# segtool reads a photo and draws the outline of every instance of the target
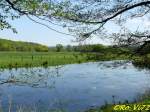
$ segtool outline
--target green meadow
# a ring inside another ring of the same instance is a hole
[[[101,61],[114,60],[119,59],[117,60],[129,59],[130,50],[126,48],[117,48],[114,46],[105,46],[101,44],[89,45],[87,45],[71,46],[72,45],[64,46],[60,44],[59,44],[54,47],[50,47],[35,43],[29,42],[15,41],[3,39],[0,39],[0,68],[11,68],[26,67],[49,66],[53,66],[65,64],[75,63],[79,63],[91,61]]]
[[[87,61],[86,54],[82,54],[77,52],[0,52],[0,68],[7,68],[24,67],[29,67],[46,66],[53,66],[65,64],[75,63],[79,63]]]
[[[68,64],[76,63],[80,63],[92,61],[100,61],[117,60],[122,60],[129,59],[129,56],[124,54],[120,55],[115,54],[111,53],[106,53],[102,54],[96,53],[89,53],[71,52],[17,52],[19,51],[15,52],[5,51],[4,52],[0,52],[0,68],[11,68],[28,67],[34,67],[43,66],[45,67],[50,66],[54,66]]]

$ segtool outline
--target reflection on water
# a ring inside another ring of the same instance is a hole
[[[114,69],[120,67],[124,68],[125,70],[128,66],[129,68],[129,66],[131,63],[131,61],[125,60],[118,60],[114,61],[110,61],[100,62],[99,61],[98,66],[105,69],[106,68],[110,68]]]
[[[136,69],[131,62],[125,61],[108,61],[104,62],[95,62],[91,63],[75,64],[62,66],[43,68],[31,68],[26,69],[24,68],[8,70],[6,69],[0,71],[0,98],[2,105],[7,112],[10,98],[12,101],[12,106],[14,110],[19,106],[26,106],[32,108],[36,107],[38,110],[55,109],[59,109],[66,110],[70,112],[76,112],[88,109],[90,107],[103,105],[106,101],[110,103],[114,102],[115,98],[115,102],[124,101],[126,100],[131,101],[135,100],[135,99],[138,94],[142,94],[149,89],[150,85],[150,80],[149,71]]]
[[[36,87],[39,88],[47,88],[54,87],[53,85],[55,84],[55,80],[54,80],[57,76],[57,78],[60,77],[59,70],[61,70],[61,73],[63,73],[63,71],[61,69],[63,66],[57,66],[59,67],[55,67],[48,69],[50,68],[35,68],[25,69],[27,68],[16,69],[8,70],[6,69],[0,72],[0,82],[1,86],[3,84],[9,83],[10,84],[22,86],[26,86],[25,85],[36,88]]]

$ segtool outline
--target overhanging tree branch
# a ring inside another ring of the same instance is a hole
[[[14,3],[13,3],[9,0],[5,0],[11,7],[12,9],[22,14],[26,14],[27,16],[28,12],[26,11],[22,11],[22,10],[15,7]]]
[[[64,34],[66,35],[66,33],[61,32],[57,29],[53,28],[50,27],[47,23],[62,26],[62,24],[57,24],[53,23],[53,20],[58,23],[65,23],[65,24],[68,28],[70,24],[73,28],[68,31],[73,32],[75,32],[77,35],[80,34],[79,37],[83,38],[80,40],[85,40],[93,34],[99,34],[99,30],[101,34],[105,24],[109,21],[115,18],[120,15],[124,14],[125,12],[132,11],[133,14],[137,15],[142,16],[149,13],[150,9],[150,0],[145,1],[141,0],[137,1],[136,0],[132,0],[128,1],[129,0],[124,0],[123,3],[121,2],[110,1],[110,6],[108,2],[108,4],[109,8],[107,9],[103,3],[99,1],[92,0],[87,3],[83,0],[78,1],[82,3],[77,5],[71,0],[67,0],[70,2],[65,2],[62,0],[62,2],[56,2],[54,1],[51,6],[50,4],[51,4],[49,0],[37,0],[27,1],[23,1],[15,0],[20,2],[14,2],[10,0],[4,0],[13,13],[14,13],[14,11],[19,13],[21,17],[21,15],[27,15],[28,18],[32,21],[48,28],[59,33]],[[120,23],[121,23],[123,19],[122,15],[119,19]],[[127,13],[128,16],[128,14],[132,18],[132,13]],[[136,9],[134,8],[138,9],[136,11],[131,9]],[[47,7],[45,10],[45,3]],[[82,4],[83,1],[86,4]],[[37,5],[35,7],[35,4],[39,4]],[[37,17],[38,19],[40,21],[37,21]],[[71,35],[72,34],[67,34],[67,35]],[[135,18],[136,16],[133,15]],[[46,24],[43,23],[47,22]],[[142,35],[138,35],[141,36],[142,38]],[[138,14],[135,13],[139,12],[138,13]],[[31,2],[31,7],[30,5]]]
[[[127,5],[122,9],[121,9],[111,16],[107,18],[102,20],[103,21],[89,21],[77,19],[70,18],[66,18],[68,19],[75,22],[80,22],[90,24],[94,24],[105,23],[110,20],[114,18],[123,13],[135,8],[141,6],[146,6],[150,4],[150,1],[145,1],[131,5]]]

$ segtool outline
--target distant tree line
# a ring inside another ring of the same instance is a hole
[[[119,54],[124,53],[128,53],[132,51],[133,50],[132,48],[128,48],[115,46],[106,46],[101,44],[85,45],[80,45],[72,46],[70,45],[64,46],[60,44],[57,44],[56,47],[51,47],[50,46],[49,51],[64,52],[64,51],[69,52],[84,52],[82,53],[86,52],[101,53],[109,53],[107,52],[112,53],[116,53],[118,54],[121,53]]]
[[[124,53],[130,53],[131,51],[135,51],[135,49],[139,46],[127,47],[129,48],[125,47],[113,46],[108,46],[100,44],[96,44],[90,45],[92,44],[82,45],[71,45],[63,46],[62,44],[58,44],[54,47],[48,47],[40,44],[29,42],[13,41],[4,39],[0,39],[0,51],[30,51],[35,52],[33,51],[38,52],[49,52],[47,51],[52,52],[80,52],[84,53],[85,52],[102,53],[104,54],[107,53],[119,54]],[[150,53],[149,46],[147,46],[141,49],[145,49],[140,51],[144,51],[142,53],[144,52],[144,54],[148,52],[149,53]]]
[[[0,39],[0,51],[29,51],[44,52],[48,52],[48,47],[40,44],[28,42],[14,41],[4,39]]]

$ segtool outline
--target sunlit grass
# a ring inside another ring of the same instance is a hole
[[[135,101],[130,102],[127,100],[124,102],[116,102],[112,104],[107,104],[107,103],[100,107],[96,108],[92,108],[86,111],[87,112],[149,112],[150,110],[144,110],[146,109],[150,109],[149,107],[150,103],[150,92],[149,90],[147,91],[143,94],[138,96],[137,97]],[[129,110],[126,108],[124,108],[124,104],[126,106],[133,107],[130,111],[130,108]],[[119,108],[121,110],[117,110],[117,107],[115,111],[115,106],[119,106],[117,105],[123,106]],[[147,105],[147,107],[145,108],[142,107],[143,105]],[[137,106],[141,106],[142,108],[141,108]],[[137,107],[134,107],[135,105]],[[126,109],[128,110],[125,110]],[[135,109],[137,110],[134,110]]]
[[[123,60],[128,59],[128,56],[124,55],[120,55],[108,53],[106,54],[92,53],[88,53],[70,52],[0,52],[0,68],[8,68],[25,67],[31,67],[44,66],[44,67],[48,66],[52,66],[68,64],[75,63],[79,63],[93,61],[100,61],[121,59]]]
[[[35,53],[31,52],[0,52],[0,68],[8,68],[23,67],[27,67],[44,66],[52,66],[66,64],[82,62],[88,61],[86,59],[86,55],[75,52],[33,52]]]

